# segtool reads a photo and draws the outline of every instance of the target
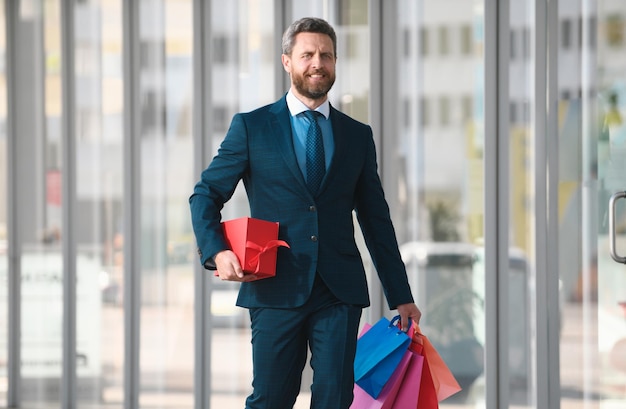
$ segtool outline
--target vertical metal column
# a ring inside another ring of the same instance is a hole
[[[535,198],[534,207],[535,221],[534,232],[535,260],[536,264],[535,275],[536,304],[533,316],[536,328],[534,364],[530,367],[534,369],[533,384],[536,388],[536,407],[543,408],[550,408],[549,380],[550,358],[548,351],[549,328],[550,324],[548,317],[548,301],[550,297],[548,290],[548,275],[556,272],[550,271],[548,261],[549,251],[548,206],[556,203],[548,203],[548,189],[553,187],[548,186],[547,180],[548,174],[548,139],[555,136],[547,133],[548,117],[547,95],[548,79],[548,37],[547,0],[535,0],[534,9],[535,26],[534,47],[534,95],[533,104],[534,164],[534,192]],[[556,49],[551,51],[556,54]],[[556,172],[555,168],[550,172]]]
[[[43,177],[45,117],[44,102],[45,74],[43,46],[44,42],[43,23],[40,7],[28,7],[19,1],[5,1],[7,37],[7,72],[8,172],[8,195],[7,199],[8,213],[8,331],[8,406],[17,407],[21,400],[21,338],[22,322],[21,318],[22,290],[21,286],[23,243],[32,242],[36,239],[38,228],[45,219],[45,210],[35,198],[42,198],[42,184],[34,182]]]
[[[275,44],[277,44],[277,49],[282,51],[282,35],[284,31],[291,22],[292,21],[286,21],[292,17],[292,5],[290,0],[275,0],[274,11],[274,20],[275,28],[274,32]],[[289,78],[283,68],[282,64],[278,63],[276,67],[275,74],[275,86],[276,88],[274,97],[277,99],[281,97],[287,90],[290,84]]]
[[[547,220],[548,232],[547,236],[548,246],[546,266],[547,318],[547,343],[548,365],[547,369],[548,401],[545,407],[551,409],[556,409],[560,408],[561,389],[560,384],[560,323],[559,257],[549,256],[558,254],[559,250],[558,184],[559,178],[559,140],[558,117],[558,34],[559,25],[558,14],[558,0],[548,0],[547,9],[547,104],[547,179],[548,183],[547,200],[548,209]]]
[[[509,79],[510,37],[509,0],[485,0],[484,13],[485,69],[484,73],[485,95],[485,153],[484,157],[485,215],[485,285],[486,337],[485,346],[486,358],[486,406],[490,409],[508,408],[509,404],[509,370],[508,365],[509,335],[508,301],[509,241],[509,134]]]
[[[211,104],[211,53],[212,47],[211,38],[211,1],[199,0],[193,0],[193,81],[194,85],[193,104],[193,131],[194,173],[198,178],[212,156],[210,140]],[[195,300],[194,305],[194,348],[195,352],[194,381],[194,400],[196,409],[210,409],[211,373],[211,301],[210,276],[197,261],[194,265]]]
[[[63,159],[62,180],[62,233],[63,285],[63,310],[62,339],[63,351],[61,397],[62,407],[66,409],[72,409],[76,407],[76,384],[77,380],[76,371],[76,304],[77,300],[76,291],[77,274],[76,269],[76,239],[74,218],[76,203],[76,170],[75,105],[74,21],[74,0],[61,0],[61,7],[62,87],[62,155]]]
[[[369,57],[370,71],[370,117],[369,121],[374,135],[380,137],[383,126],[383,89],[390,88],[389,84],[383,84],[385,78],[383,72],[385,69],[384,64],[383,47],[384,39],[389,35],[388,31],[383,32],[383,28],[387,28],[384,22],[384,16],[393,15],[393,11],[396,7],[394,2],[386,2],[386,9],[380,0],[370,0],[368,13],[369,17],[370,59]]]
[[[141,277],[140,238],[141,214],[140,210],[141,198],[140,170],[141,166],[140,145],[139,56],[139,0],[123,1],[123,31],[124,109],[124,166],[125,174],[123,194],[124,226],[124,324],[125,331],[124,342],[125,355],[124,364],[124,409],[139,409],[140,379],[140,337]]]
[[[383,111],[384,89],[394,90],[393,84],[386,84],[394,75],[383,75],[387,68],[384,63],[396,60],[385,58],[383,44],[392,44],[396,41],[384,41],[390,36],[396,35],[390,32],[395,24],[384,24],[389,21],[383,17],[392,16],[396,8],[395,2],[384,2],[380,0],[371,0],[369,4],[370,50],[370,123],[379,147],[381,134],[391,134],[392,130],[387,129],[387,125],[392,125],[392,121],[384,122],[385,115]],[[373,317],[379,317],[385,314],[386,308],[383,291],[380,281],[371,279],[370,288],[370,310]],[[378,149],[379,161],[382,154],[382,149]],[[371,269],[370,273],[375,274],[375,270]],[[381,162],[379,168],[384,167]],[[395,97],[388,100],[393,101]]]
[[[7,345],[7,376],[8,380],[7,401],[7,407],[17,407],[20,402],[21,375],[20,366],[21,356],[20,339],[21,317],[21,284],[20,280],[21,264],[19,254],[21,250],[18,244],[20,240],[16,214],[19,207],[17,201],[18,182],[17,177],[17,145],[15,136],[18,119],[16,99],[18,89],[16,76],[17,66],[17,53],[18,41],[17,30],[20,1],[5,0],[6,76],[7,100],[7,228],[8,246],[7,250],[8,260],[8,310],[7,331],[8,336]]]

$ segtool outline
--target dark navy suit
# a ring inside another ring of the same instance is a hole
[[[276,277],[242,284],[236,304],[250,309],[253,323],[253,346],[256,338],[255,325],[268,329],[273,324],[259,320],[278,318],[254,312],[270,310],[280,316],[288,316],[289,311],[321,307],[308,304],[312,292],[321,291],[330,304],[339,304],[360,310],[370,304],[364,267],[354,236],[353,209],[356,214],[373,262],[383,287],[390,308],[413,301],[377,170],[375,146],[371,128],[331,107],[330,112],[335,147],[333,156],[319,191],[314,197],[308,190],[295,156],[289,110],[284,96],[277,102],[249,112],[235,115],[217,154],[198,182],[190,199],[193,224],[202,264],[211,267],[213,255],[227,247],[220,227],[222,206],[230,199],[239,181],[243,180],[249,201],[251,217],[279,222],[279,239],[289,242],[290,248],[278,248]],[[328,333],[321,336],[347,338],[347,344],[338,356],[327,357],[352,362],[358,319],[345,334]],[[278,366],[273,372],[260,374],[255,367],[255,390],[261,376],[294,376],[299,380],[298,369]],[[339,381],[343,390],[352,390],[353,376],[351,368],[346,368]],[[345,397],[335,406],[320,402],[312,406],[326,409],[347,407]],[[253,407],[277,409],[283,404],[266,402]],[[277,333],[276,338],[266,345],[282,345],[279,338],[286,335]],[[288,380],[278,380],[274,387],[280,391]],[[314,377],[313,396],[316,392],[315,384],[318,378]],[[317,366],[322,369],[325,364],[318,361]],[[297,366],[303,365],[298,358]]]

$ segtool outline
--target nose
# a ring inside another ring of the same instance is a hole
[[[321,57],[320,53],[315,53],[311,58],[311,66],[313,67],[317,67],[321,66]]]

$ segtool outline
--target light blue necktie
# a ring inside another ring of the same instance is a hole
[[[321,130],[317,122],[317,116],[322,114],[320,112],[308,110],[310,111],[304,111],[304,115],[306,116],[310,123],[307,135],[306,146],[306,156],[307,186],[311,194],[315,195],[318,190],[325,173],[325,156]]]

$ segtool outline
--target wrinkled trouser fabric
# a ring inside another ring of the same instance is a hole
[[[321,279],[317,278],[310,298],[301,308],[289,309],[254,308],[250,310],[252,333],[253,369],[253,391],[246,401],[246,409],[292,409],[300,390],[302,374],[306,361],[308,347],[311,351],[311,366],[313,370],[313,383],[311,387],[311,409],[348,409],[353,399],[354,376],[353,367],[356,348],[356,339],[361,315],[362,307],[343,304],[331,293]]]

